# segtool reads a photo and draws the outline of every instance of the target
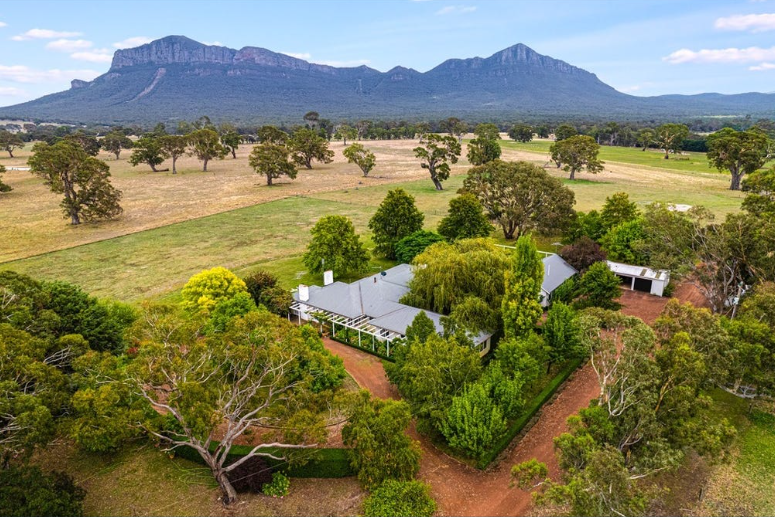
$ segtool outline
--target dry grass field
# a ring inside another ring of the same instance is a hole
[[[212,162],[207,173],[201,172],[195,158],[180,159],[178,176],[167,172],[152,173],[146,166],[130,167],[126,150],[119,161],[100,155],[110,164],[114,184],[124,192],[124,214],[117,220],[71,227],[61,216],[58,196],[49,192],[38,179],[23,171],[8,171],[4,179],[15,191],[0,196],[0,209],[4,223],[0,228],[0,269],[12,269],[46,279],[59,279],[77,283],[93,294],[132,301],[175,293],[193,273],[219,264],[243,274],[259,266],[277,273],[288,288],[302,281],[317,281],[306,275],[300,258],[308,241],[310,228],[321,215],[340,214],[350,217],[369,247],[368,221],[389,189],[401,186],[415,196],[418,206],[426,215],[426,228],[434,229],[463,180],[468,164],[461,158],[442,192],[437,192],[411,152],[417,141],[365,142],[376,153],[378,165],[367,179],[341,156],[342,142],[331,143],[337,154],[333,163],[301,171],[295,180],[285,179],[270,188],[247,165],[248,146],[243,146],[235,159]],[[608,161],[605,171],[597,175],[579,174],[579,180],[566,183],[576,192],[577,210],[599,208],[609,194],[626,191],[641,206],[653,201],[706,205],[720,215],[739,209],[741,193],[727,191],[728,176],[710,171],[682,171]],[[504,146],[504,160],[527,160],[544,166],[545,154]],[[12,159],[0,157],[0,164],[23,166],[30,152],[27,148]],[[549,172],[562,178],[567,173],[549,166]],[[371,266],[376,270],[388,264],[374,260]]]

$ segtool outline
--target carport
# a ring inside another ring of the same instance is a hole
[[[669,271],[665,270],[656,270],[646,267],[607,261],[608,268],[618,276],[623,286],[624,287],[634,291],[646,292],[658,296],[663,296],[664,291],[669,282]]]

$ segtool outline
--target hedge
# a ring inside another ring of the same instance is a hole
[[[514,439],[524,428],[547,401],[555,394],[558,389],[569,377],[585,360],[580,358],[571,361],[562,371],[549,382],[545,388],[528,403],[522,416],[515,420],[509,427],[506,432],[499,441],[497,441],[491,450],[483,455],[477,462],[477,468],[484,469],[493,461],[507,448]]]
[[[273,470],[280,470],[290,477],[297,478],[339,478],[353,476],[357,473],[351,467],[347,448],[320,448],[314,449],[314,456],[302,465],[289,465],[284,461],[266,457],[262,457]],[[204,464],[204,460],[196,450],[188,446],[181,446],[175,449],[176,456]],[[235,461],[249,453],[253,447],[241,445],[233,445],[230,451],[227,462]],[[262,450],[279,456],[288,453],[288,449],[268,447]],[[212,451],[219,444],[215,441],[211,446]]]

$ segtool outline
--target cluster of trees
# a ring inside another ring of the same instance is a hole
[[[61,282],[42,282],[11,272],[0,273],[0,429],[1,475],[14,468],[13,482],[0,489],[0,509],[26,501],[26,515],[48,514],[79,515],[83,492],[61,475],[40,475],[27,462],[35,448],[45,446],[56,437],[67,437],[85,451],[110,454],[130,440],[150,439],[166,445],[169,450],[184,445],[199,453],[223,491],[225,502],[233,502],[237,496],[229,475],[256,456],[278,457],[284,449],[290,461],[305,461],[293,451],[302,451],[325,441],[328,422],[351,410],[345,403],[334,417],[329,413],[346,375],[341,361],[326,351],[315,329],[295,326],[268,310],[286,312],[291,302],[289,293],[278,288],[276,278],[260,271],[243,280],[220,267],[193,276],[183,290],[179,305],[145,303],[138,309],[116,302],[94,299],[75,286]],[[236,439],[257,428],[269,429],[266,442],[236,461],[225,462]],[[39,476],[38,489],[30,491],[29,476]],[[47,505],[40,504],[40,498],[51,498]]]
[[[773,330],[771,317],[760,318],[770,309],[774,292],[771,284],[761,286],[748,300],[742,312],[744,320],[729,320],[672,299],[652,328],[636,318],[601,309],[586,310],[578,316],[581,346],[589,356],[599,384],[599,393],[589,406],[568,420],[569,431],[554,439],[561,472],[560,480],[546,480],[546,466],[533,460],[514,467],[512,473],[519,486],[537,488],[540,502],[559,505],[561,511],[577,515],[636,515],[645,514],[655,493],[647,483],[657,473],[675,469],[690,452],[719,458],[735,432],[728,422],[706,411],[710,404],[709,391],[719,384],[732,392],[736,384],[754,381],[758,394],[773,393]]]
[[[517,242],[516,250],[511,256],[487,239],[465,239],[454,242],[433,244],[414,259],[424,267],[417,269],[408,294],[403,302],[447,315],[443,318],[444,334],[438,335],[432,321],[422,311],[407,330],[405,346],[397,349],[394,363],[386,366],[388,375],[410,407],[421,431],[444,439],[449,446],[469,457],[478,458],[490,451],[494,443],[504,435],[510,421],[518,418],[529,396],[539,390],[546,371],[581,355],[575,311],[559,302],[550,309],[546,323],[539,327],[541,315],[540,294],[543,266],[531,237],[523,236]],[[503,334],[492,359],[484,368],[470,339],[483,331]]]

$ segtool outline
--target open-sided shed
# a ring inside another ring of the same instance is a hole
[[[609,269],[619,277],[623,286],[632,290],[637,291],[645,292],[662,297],[670,279],[669,270],[656,270],[646,267],[607,261]]]

